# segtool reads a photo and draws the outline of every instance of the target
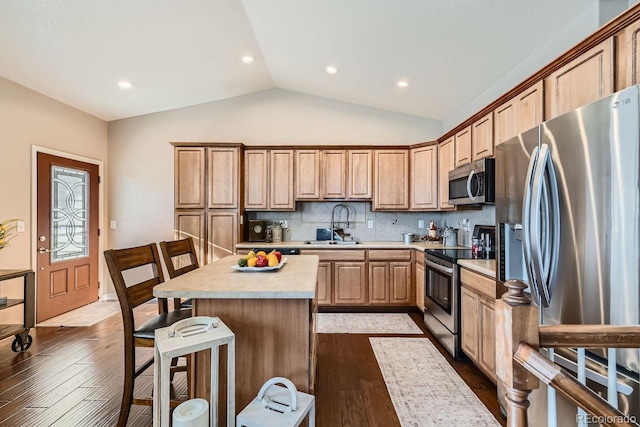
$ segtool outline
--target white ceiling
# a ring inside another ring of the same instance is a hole
[[[555,35],[568,21],[598,1],[596,0],[185,0],[1,0],[0,5],[0,75],[107,121],[229,98],[274,87],[437,120],[445,120]],[[130,91],[119,90],[116,81],[129,78],[136,86]],[[340,73],[332,77],[323,70],[329,63],[338,66]],[[239,59],[249,53],[258,59],[248,66]],[[398,89],[394,83],[403,78],[412,84],[406,89]]]

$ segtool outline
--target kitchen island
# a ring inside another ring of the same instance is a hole
[[[257,272],[241,272],[233,269],[240,256],[232,255],[154,287],[154,296],[165,298],[194,298],[194,316],[218,316],[236,335],[236,412],[240,411],[254,398],[265,381],[276,376],[282,376],[291,380],[301,392],[313,393],[315,378],[315,320],[316,306],[315,302],[319,257],[314,255],[289,256],[280,270]],[[210,360],[209,351],[196,354],[192,380],[196,397],[208,398],[209,394],[209,382]],[[226,351],[221,351],[220,372],[222,377],[226,363]],[[224,379],[221,378],[220,396],[224,403]],[[219,406],[219,419],[224,420],[224,404]]]

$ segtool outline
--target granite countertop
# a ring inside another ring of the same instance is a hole
[[[272,247],[310,249],[338,249],[342,250],[347,249],[409,249],[424,250],[428,248],[435,249],[469,249],[471,248],[460,246],[445,246],[439,242],[422,242],[416,241],[406,245],[404,242],[388,241],[363,241],[358,244],[352,244],[332,245],[321,243],[317,243],[305,244],[305,241],[285,241],[276,243],[254,242],[245,242],[236,245],[237,250],[238,249],[267,248]]]
[[[496,259],[489,260],[483,259],[464,259],[462,260],[458,260],[457,262],[460,266],[484,275],[494,278],[496,277]]]
[[[182,275],[154,287],[153,295],[157,297],[170,298],[180,297],[187,298],[240,299],[315,299],[319,259],[318,255],[303,255],[287,257],[287,261],[279,270],[260,272],[242,272],[231,268],[237,264],[240,255],[231,255]]]

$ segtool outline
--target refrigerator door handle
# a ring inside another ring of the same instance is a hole
[[[541,307],[549,307],[552,290],[551,285],[552,279],[555,275],[559,256],[560,212],[558,193],[558,184],[548,144],[541,144],[535,174],[533,179],[532,198],[532,213],[529,225],[531,229],[531,265],[536,281],[535,286]],[[544,225],[544,230],[540,229]]]
[[[531,237],[531,217],[532,209],[531,205],[532,199],[532,192],[534,172],[537,167],[538,160],[539,148],[535,147],[531,155],[528,168],[524,191],[523,201],[522,218],[523,240],[524,262],[529,280],[530,288],[537,293],[537,289],[535,285],[536,281],[531,265],[532,255],[531,250],[532,246]]]

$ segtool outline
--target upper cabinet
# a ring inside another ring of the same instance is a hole
[[[471,131],[472,139],[472,161],[493,156],[493,113],[489,113],[472,124],[472,133]]]
[[[471,161],[472,150],[471,149],[471,134],[472,136],[471,125],[459,131],[455,136],[455,155],[454,159],[455,163],[455,167],[470,163]]]
[[[320,199],[320,182],[321,178],[320,173],[320,150],[311,149],[313,150],[296,150],[296,168],[297,172],[296,177],[296,192],[295,196],[296,200],[316,200]]]
[[[373,163],[372,159],[373,155],[373,150],[369,149],[354,149],[348,151],[347,198],[351,200],[363,199],[367,200],[372,198],[372,193]]]
[[[373,210],[405,210],[409,208],[409,187],[408,183],[409,173],[409,153],[407,149],[380,149],[374,151],[374,185]]]
[[[208,165],[207,169],[208,185],[208,207],[214,209],[236,209],[239,207],[238,200],[238,191],[240,178],[239,171],[239,148],[235,147],[207,147]]]
[[[296,151],[296,185],[295,200],[332,200],[355,199],[371,199],[371,150],[321,149],[301,149]]]
[[[494,110],[494,140],[496,146],[509,139],[517,135],[542,123],[543,119],[544,102],[543,93],[543,82],[539,81],[513,98]]]
[[[624,32],[625,43],[623,57],[626,62],[626,72],[622,75],[626,80],[625,84],[620,86],[627,87],[640,83],[640,21],[636,21],[627,27]]]
[[[347,150],[322,150],[322,157],[321,166],[322,174],[321,190],[323,199],[345,199],[347,194]]]
[[[449,196],[448,179],[449,171],[453,170],[455,166],[455,137],[451,135],[451,137],[439,144],[438,151],[439,151],[438,160],[438,177],[439,201],[438,205],[440,210],[454,209],[456,206],[449,204]]]
[[[614,86],[614,38],[611,37],[557,70],[545,79],[545,119],[553,118],[611,94]]]
[[[411,149],[410,176],[410,210],[433,210],[438,209],[438,145],[433,145]]]
[[[284,150],[250,149],[245,151],[244,158],[244,178],[245,199],[244,209],[249,210],[295,210],[294,191],[294,155],[293,150]]]
[[[176,147],[174,150],[174,187],[175,207],[190,209],[205,208],[205,162],[206,160],[204,147]]]

